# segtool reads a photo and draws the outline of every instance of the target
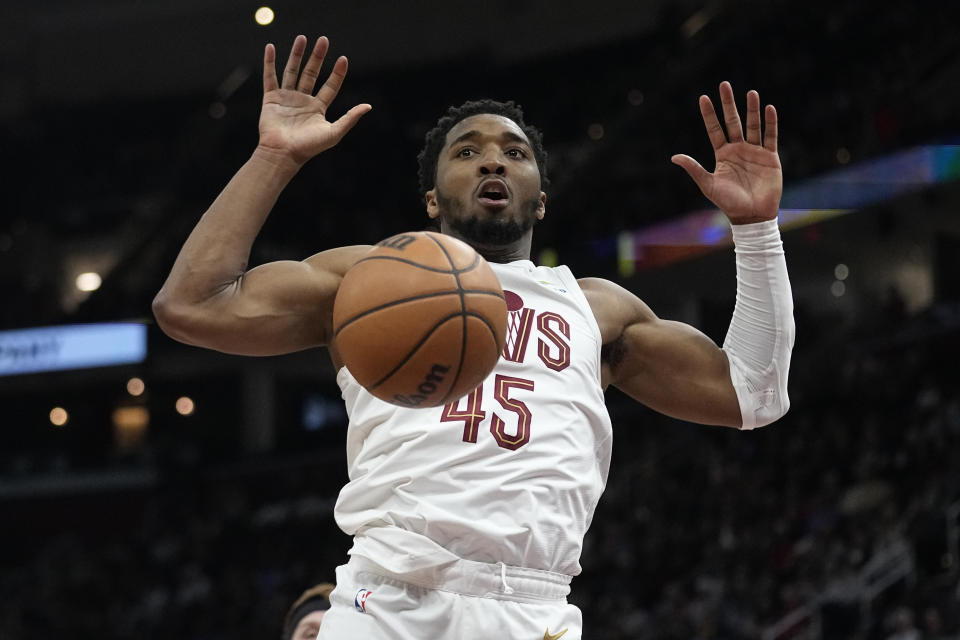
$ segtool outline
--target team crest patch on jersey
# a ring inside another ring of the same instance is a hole
[[[520,311],[524,305],[523,299],[519,295],[512,291],[504,289],[504,297],[508,312]]]
[[[365,589],[360,589],[356,594],[354,603],[357,610],[362,613],[366,613],[366,602],[370,595],[372,595],[372,591]]]
[[[544,280],[537,281],[541,284],[548,286],[561,293],[567,293],[566,289],[560,286],[555,283]]]

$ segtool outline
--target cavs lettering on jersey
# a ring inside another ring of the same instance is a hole
[[[568,267],[536,267],[529,261],[491,265],[503,287],[509,311],[507,343],[493,372],[474,392],[444,407],[417,410],[397,407],[374,398],[361,387],[345,367],[338,372],[338,380],[350,419],[347,440],[349,483],[342,489],[334,512],[343,531],[356,535],[352,554],[361,555],[396,573],[416,572],[460,558],[489,563],[500,563],[573,575],[579,574],[582,542],[607,479],[612,432],[600,380],[600,335],[593,313]]]

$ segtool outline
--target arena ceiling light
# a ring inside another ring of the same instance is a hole
[[[270,24],[274,21],[275,15],[274,11],[269,6],[262,6],[257,9],[254,16],[257,23],[262,26],[266,26]]]
[[[63,426],[69,421],[69,414],[63,407],[55,407],[50,411],[49,418],[52,425],[59,427]]]
[[[78,275],[75,280],[75,285],[78,290],[85,292],[91,292],[100,288],[102,281],[100,274],[93,272],[85,272]]]

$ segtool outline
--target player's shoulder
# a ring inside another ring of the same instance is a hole
[[[637,296],[619,284],[605,278],[593,277],[577,278],[577,281],[604,335],[611,332],[618,335],[622,328],[630,324],[657,318],[651,309]]]
[[[598,277],[581,277],[576,279],[581,289],[589,299],[593,298],[600,302],[606,303],[632,299],[640,300],[632,293],[619,284],[607,279]]]

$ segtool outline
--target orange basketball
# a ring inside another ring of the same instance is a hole
[[[431,407],[453,402],[480,385],[494,367],[504,345],[507,314],[503,291],[489,264],[469,245],[450,236],[429,232],[412,232],[394,236],[379,243],[346,273],[337,292],[333,312],[334,343],[345,365],[358,382],[379,399],[405,407]]]

